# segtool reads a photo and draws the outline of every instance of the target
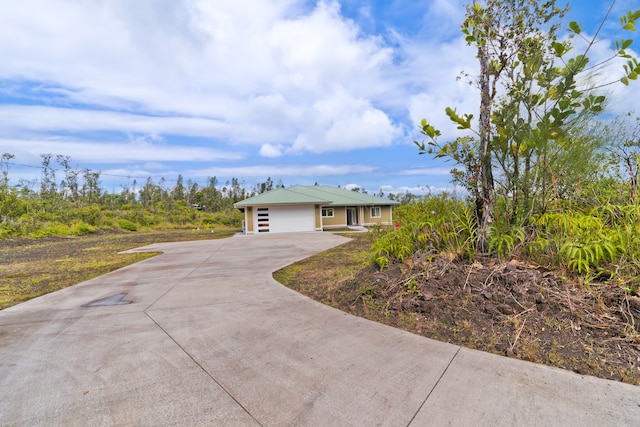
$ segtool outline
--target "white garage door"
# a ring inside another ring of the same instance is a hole
[[[314,210],[313,206],[291,206],[287,207],[269,207],[257,208],[254,210],[255,214],[255,221],[257,233],[261,234],[266,233],[300,232],[315,231],[314,216]]]

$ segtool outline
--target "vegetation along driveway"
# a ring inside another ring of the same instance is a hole
[[[340,312],[313,301],[278,284],[271,276],[272,271],[312,254],[346,242],[346,238],[326,233],[259,236],[237,236],[227,239],[150,245],[135,251],[161,251],[165,254],[7,309],[0,312],[0,420],[7,425],[467,425],[637,425],[640,421],[640,393],[637,387],[475,351],[434,341]]]

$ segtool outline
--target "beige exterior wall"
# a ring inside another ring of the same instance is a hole
[[[246,207],[245,210],[245,229],[246,227],[245,233],[248,234],[252,234],[254,231],[254,226],[253,221],[254,223],[253,214],[253,208],[251,207]]]
[[[334,217],[322,217],[322,223],[323,227],[328,228],[335,227],[333,228],[342,227],[346,227],[347,223],[346,208],[342,206],[335,207],[326,207],[334,210]]]
[[[318,231],[322,231],[322,221],[321,214],[322,210],[320,205],[316,205],[314,210],[314,214],[315,230]]]
[[[378,206],[380,209],[380,217],[371,217],[371,208],[375,206],[367,206],[363,209],[364,216],[363,225],[370,225],[380,223],[388,224],[392,222],[392,206]]]
[[[339,206],[335,207],[330,207],[334,209],[334,217],[322,217],[322,224],[324,228],[330,228],[347,227],[347,209],[355,209],[357,213],[357,224],[353,225],[364,225],[366,226],[380,223],[389,224],[392,222],[392,206],[379,206],[381,211],[381,216],[378,218],[371,217],[371,206],[351,206],[347,207],[343,206]]]

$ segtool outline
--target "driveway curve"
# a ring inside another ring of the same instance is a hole
[[[313,301],[275,282],[270,273],[295,261],[346,242],[346,238],[326,233],[304,233],[261,236],[236,236],[229,239],[148,245],[133,251],[163,251],[161,255],[0,312],[0,425],[62,425],[66,426],[131,425],[399,426],[454,425],[640,425],[640,388],[461,348],[351,316]]]

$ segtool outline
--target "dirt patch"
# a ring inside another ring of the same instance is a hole
[[[434,339],[498,354],[567,369],[583,374],[640,385],[640,296],[631,294],[614,284],[591,283],[588,287],[560,277],[553,272],[540,267],[515,261],[503,262],[493,259],[476,260],[473,264],[447,255],[418,254],[412,259],[383,271],[370,266],[363,266],[363,255],[371,245],[367,236],[361,236],[337,249],[342,254],[323,264],[324,257],[330,257],[335,249],[300,262],[275,275],[276,279],[288,278],[285,284],[315,299],[350,313],[378,321]],[[347,280],[334,280],[341,275],[352,275]],[[324,278],[317,267],[319,263],[323,265]]]

